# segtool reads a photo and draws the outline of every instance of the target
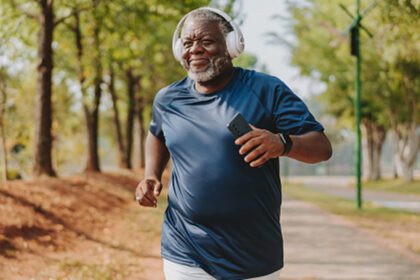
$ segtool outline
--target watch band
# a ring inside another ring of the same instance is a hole
[[[284,149],[282,154],[280,155],[283,156],[287,156],[291,149],[292,149],[293,143],[289,135],[290,134],[284,133],[278,133],[278,135],[280,139],[284,146]]]

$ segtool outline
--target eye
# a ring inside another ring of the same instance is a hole
[[[212,44],[214,42],[211,40],[203,40],[202,42],[203,46],[208,46]]]
[[[184,41],[183,43],[183,47],[186,48],[190,48],[191,47],[193,43],[190,41]]]

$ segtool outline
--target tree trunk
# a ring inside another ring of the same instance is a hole
[[[119,154],[119,167],[123,168],[127,168],[126,163],[127,163],[124,143],[124,139],[122,133],[120,118],[120,116],[117,104],[117,96],[115,90],[114,81],[115,83],[115,74],[113,69],[112,62],[110,62],[109,68],[110,74],[109,91],[111,96],[112,102],[113,114],[113,118],[116,131],[118,148]]]
[[[101,91],[100,88],[100,84],[95,86],[95,96],[94,107],[91,113],[86,103],[84,106],[84,110],[86,123],[86,127],[88,148],[87,159],[85,171],[88,172],[101,172],[100,167],[99,157],[98,150],[98,143],[99,137],[98,139],[99,115],[99,107]]]
[[[407,116],[409,117],[402,122],[397,118],[397,112],[391,108],[390,113],[390,121],[394,134],[396,155],[395,155],[397,171],[398,175],[402,176],[405,181],[412,181],[414,176],[414,167],[420,147],[420,127],[418,123],[418,97],[414,91],[410,90],[410,86],[407,85],[412,82],[406,77],[403,79],[405,104],[403,106],[409,110]]]
[[[137,114],[139,130],[138,129],[139,137],[139,167],[144,169],[145,165],[145,138],[146,136],[143,121],[144,123],[143,116],[144,100],[141,96],[138,98],[137,105]]]
[[[87,172],[100,172],[100,168],[98,152],[98,123],[95,119],[94,113],[91,113],[88,106],[84,105],[84,111],[86,123],[87,141],[88,145],[88,149],[87,160],[85,170]]]
[[[0,140],[1,144],[0,146],[2,153],[3,156],[2,161],[2,181],[5,182],[8,180],[8,168],[7,153],[6,144],[5,125],[4,118],[6,103],[7,101],[6,86],[5,82],[0,81],[0,91],[2,99],[1,101],[0,108]]]
[[[367,164],[366,173],[367,179],[371,181],[378,181],[381,177],[381,172],[380,161],[383,144],[385,140],[386,132],[385,128],[383,126],[379,125],[372,121],[364,120],[362,123],[362,130],[364,135],[363,139],[364,153],[364,159]]]
[[[135,115],[135,99],[136,83],[136,79],[133,74],[133,73],[131,68],[126,71],[127,83],[128,110],[127,114],[126,127],[126,167],[130,169],[132,168],[131,157],[132,156],[133,138],[134,117]]]
[[[8,178],[8,166],[7,153],[5,137],[5,131],[4,126],[3,117],[2,115],[0,122],[1,122],[0,127],[0,136],[2,155],[3,155],[2,162],[2,180],[3,182],[7,182]]]
[[[39,3],[41,8],[39,37],[38,46],[38,54],[39,62],[37,67],[38,77],[37,96],[36,100],[35,137],[35,145],[34,158],[33,175],[38,176],[44,175],[51,176],[56,176],[52,163],[52,104],[51,100],[52,92],[53,51],[52,48],[54,25],[53,0],[40,0]]]
[[[83,59],[84,50],[82,40],[83,37],[80,26],[80,12],[76,9],[73,10],[74,18],[74,23],[73,30],[75,37],[75,43],[77,50],[78,75],[79,79],[80,88],[82,95],[83,109],[85,118],[85,122],[88,147],[87,160],[85,171],[98,172],[100,171],[99,164],[99,160],[97,152],[97,126],[95,129],[95,122],[93,114],[91,114],[87,100],[88,98],[87,94],[85,80],[86,82],[86,77],[84,72]],[[95,78],[95,105],[96,103],[96,80]],[[99,97],[100,99],[100,92]]]
[[[398,162],[399,160],[397,154],[398,156],[397,141],[398,141],[395,135],[395,133],[391,133],[393,140],[394,143],[392,151],[393,151],[393,163],[392,167],[393,175],[393,179],[397,179],[399,176],[398,168],[399,163]]]
[[[395,131],[394,129],[394,136],[396,148],[396,153],[395,157],[396,163],[396,168],[398,175],[403,177],[405,181],[412,181],[414,176],[414,166],[420,146],[420,127],[413,123],[408,127],[403,125],[399,125]]]
[[[100,40],[99,35],[100,31],[99,20],[94,14],[95,20],[95,26],[93,32],[93,40],[94,62],[94,93],[93,108],[89,109],[85,103],[85,113],[86,119],[88,147],[87,160],[86,167],[85,171],[90,172],[100,172],[100,164],[98,151],[98,147],[99,113],[99,109],[101,98],[102,92],[101,88],[102,80],[102,68],[101,59]],[[93,0],[93,4],[94,8],[93,11],[95,14],[98,5],[98,1]]]

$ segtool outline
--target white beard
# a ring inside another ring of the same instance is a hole
[[[198,82],[202,83],[210,81],[221,74],[230,61],[230,58],[228,54],[224,54],[226,55],[215,57],[210,60],[210,64],[208,68],[206,70],[198,72],[195,72],[190,69],[187,68],[185,62],[183,63],[188,72],[188,77],[196,82]]]

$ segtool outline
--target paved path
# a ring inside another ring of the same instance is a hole
[[[285,266],[281,274],[281,279],[335,279],[376,279],[388,280],[401,279],[420,279],[420,261],[410,258],[388,248],[379,240],[364,230],[358,228],[350,222],[336,215],[330,214],[308,203],[289,199],[285,199],[282,208],[282,222],[285,246]]]
[[[305,187],[347,199],[355,199],[356,195],[356,189],[349,187],[355,179],[348,177],[290,177],[289,182],[303,183]],[[384,191],[366,190],[363,190],[363,200],[368,201],[380,206],[391,208],[404,210],[412,212],[420,213],[420,195],[396,193],[393,193]]]

